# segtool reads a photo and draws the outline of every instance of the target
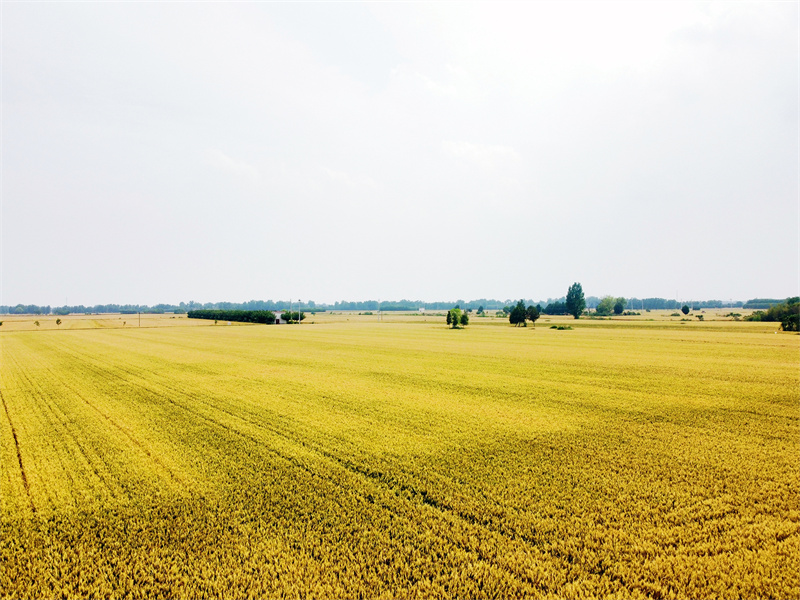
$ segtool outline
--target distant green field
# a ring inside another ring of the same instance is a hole
[[[11,598],[88,596],[111,597],[568,597],[800,597],[800,336],[774,332],[775,324],[635,318],[604,322],[543,317],[534,328],[513,328],[500,319],[474,317],[466,330],[448,331],[441,316],[323,314],[299,326],[225,325],[156,315],[132,329],[136,317],[64,317],[61,325],[8,325],[0,326],[0,596]],[[570,332],[549,329],[552,323],[575,325]]]

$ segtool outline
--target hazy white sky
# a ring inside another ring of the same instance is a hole
[[[800,286],[798,188],[798,3],[574,2],[550,3],[2,3],[2,304],[143,303],[295,298],[320,302],[350,299],[548,298],[563,295],[574,280],[582,283],[585,293],[729,300],[797,294]]]

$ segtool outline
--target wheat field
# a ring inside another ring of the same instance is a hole
[[[496,318],[474,319],[465,330],[452,331],[436,316],[315,315],[301,326],[216,325],[168,317],[148,316],[147,327],[131,328],[134,319],[63,318],[63,324],[0,326],[0,597],[383,597],[468,598],[527,597],[800,598],[800,336],[774,332],[774,324],[656,320],[570,321],[573,331],[549,329],[559,318],[523,329]]]

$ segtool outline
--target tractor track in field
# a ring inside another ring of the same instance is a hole
[[[63,428],[64,434],[70,438],[91,470],[112,498],[118,499],[118,494],[113,489],[105,476],[101,474],[94,461],[89,455],[85,447],[74,432],[72,427],[68,426],[69,420],[65,412],[51,396],[45,394],[40,386],[36,384],[19,364],[16,358],[13,358],[19,373],[26,383],[28,389],[36,393],[52,416],[55,421]],[[68,467],[61,461],[62,467],[70,480],[74,483],[74,478]],[[60,381],[52,370],[46,367],[40,367],[51,373],[56,381]]]
[[[30,487],[24,466],[20,447],[15,427],[11,418],[5,398],[0,389],[0,399],[2,402],[11,429],[22,480],[25,491],[29,501],[32,512],[35,514],[37,510],[30,491]]]
[[[565,558],[542,549],[541,543],[527,536],[517,534],[516,538],[507,532],[484,522],[473,514],[459,510],[437,500],[425,489],[418,489],[413,485],[399,481],[394,476],[363,466],[341,457],[319,446],[259,420],[249,419],[237,413],[225,409],[204,399],[199,395],[160,381],[145,379],[139,371],[117,365],[108,366],[94,362],[90,355],[74,352],[78,359],[101,377],[118,379],[127,385],[132,385],[145,390],[154,396],[230,434],[249,440],[278,458],[302,470],[311,476],[326,480],[341,488],[343,484],[337,479],[307,465],[297,458],[265,445],[265,440],[217,420],[174,398],[179,396],[202,404],[214,411],[220,412],[234,419],[267,432],[305,449],[338,466],[343,470],[366,480],[390,492],[398,499],[414,498],[424,505],[441,514],[457,520],[470,527],[475,527],[493,536],[498,536],[509,541],[521,542],[555,558]],[[448,538],[442,538],[444,542],[459,546],[470,553],[474,552],[481,560],[511,573],[533,587],[546,590],[526,574],[501,564],[478,546],[472,547]],[[402,519],[408,518],[386,503],[381,503],[382,508]],[[351,489],[366,501],[374,504],[374,499],[368,493]]]
[[[106,414],[99,408],[91,402],[70,384],[64,383],[75,395],[96,412],[111,425],[119,431],[136,447],[143,452],[146,456],[167,473],[174,482],[183,485],[187,483],[171,469],[142,442],[123,426],[118,423],[110,416]]]
[[[129,431],[123,426],[118,423],[110,416],[104,413],[100,408],[90,401],[76,389],[74,385],[58,375],[51,367],[47,366],[45,368],[51,375],[54,379],[58,381],[73,393],[78,398],[99,415],[107,422],[127,437],[132,444],[140,450],[151,460],[168,474],[173,481],[184,487],[187,483],[176,474],[168,466]],[[58,349],[62,352],[67,353],[62,349]],[[86,361],[82,361],[85,366]]]
[[[489,536],[524,545],[556,560],[571,564],[575,561],[575,556],[544,545],[542,541],[520,532],[509,532],[504,528],[487,522],[471,512],[460,509],[438,499],[426,489],[401,481],[395,476],[339,456],[320,445],[288,432],[283,428],[272,426],[260,419],[255,419],[227,409],[204,398],[202,394],[181,388],[147,370],[148,378],[143,375],[143,371],[127,366],[100,362],[94,355],[76,350],[60,348],[61,352],[69,354],[102,379],[117,379],[126,386],[132,386],[147,392],[152,398],[164,401],[226,433],[247,440],[277,458],[299,469],[312,477],[327,481],[340,488],[346,487],[339,479],[309,465],[303,460],[267,445],[264,439],[216,419],[191,406],[189,402],[201,404],[214,412],[222,413],[234,420],[263,431],[301,447],[331,464],[335,464],[344,471],[389,492],[398,500],[417,501],[447,519],[478,530]],[[437,533],[443,543],[455,545],[472,554],[485,563],[506,571],[533,588],[548,592],[550,588],[534,580],[527,574],[500,562],[478,544],[468,544]],[[409,516],[383,500],[380,507],[403,521]],[[365,502],[376,503],[376,499],[366,491],[350,487],[350,491],[355,493]],[[604,574],[624,586],[624,578],[607,574]],[[586,564],[586,571],[597,574],[596,570]],[[259,382],[257,378],[243,377],[247,381]],[[111,420],[95,407],[104,418]],[[187,402],[181,402],[176,398],[184,398]],[[117,423],[117,427],[127,434]]]

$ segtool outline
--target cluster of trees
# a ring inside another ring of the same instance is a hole
[[[596,308],[596,314],[603,316],[607,316],[612,314],[621,315],[624,311],[628,301],[624,298],[620,297],[604,296],[598,304]]]
[[[549,300],[545,307],[541,309],[541,305],[537,306],[541,314],[552,315],[565,315],[570,314],[577,319],[587,307],[587,301],[584,295],[581,284],[576,282],[569,288],[566,296],[560,299],[554,300]]]
[[[226,310],[200,309],[188,311],[187,316],[190,318],[204,319],[218,321],[218,320],[227,321],[243,322],[267,324],[275,324],[276,319],[275,314],[271,311],[260,311]]]
[[[469,319],[467,312],[463,312],[458,306],[447,311],[446,323],[454,329],[457,329],[468,325]]]
[[[800,297],[790,297],[784,302],[770,306],[766,311],[757,311],[745,318],[745,320],[754,321],[781,322],[781,328],[785,331],[800,331]]]
[[[569,289],[564,300],[552,301],[548,303],[546,307],[542,308],[541,304],[525,306],[525,300],[521,299],[513,306],[504,306],[502,311],[509,319],[510,323],[516,326],[526,326],[529,319],[534,324],[541,314],[554,315],[572,314],[577,320],[586,308],[586,303],[581,284],[575,282]]]
[[[511,324],[517,326],[527,326],[527,321],[530,320],[535,325],[535,321],[540,317],[541,311],[541,307],[531,305],[526,308],[523,300],[520,300],[509,312],[508,317]]]
[[[567,315],[567,310],[566,305],[564,301],[554,301],[549,303],[543,308],[541,312],[548,315]]]

